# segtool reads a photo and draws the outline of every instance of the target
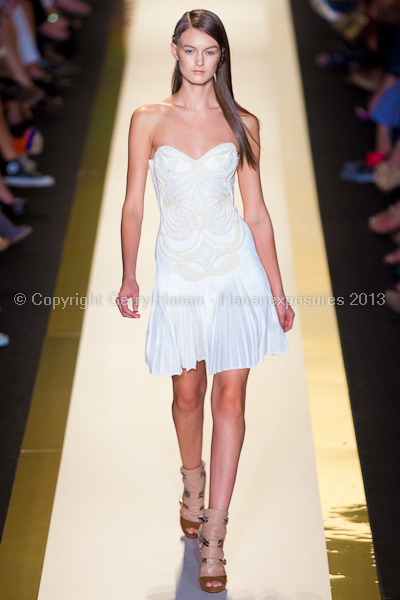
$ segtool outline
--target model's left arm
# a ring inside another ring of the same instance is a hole
[[[252,231],[257,251],[271,286],[271,290],[276,302],[276,307],[281,326],[285,332],[292,328],[294,316],[293,310],[286,301],[277,256],[272,223],[263,196],[260,175],[259,163],[260,159],[259,130],[258,121],[252,116],[244,115],[242,119],[246,127],[251,133],[248,138],[257,161],[256,169],[249,166],[245,158],[242,167],[238,168],[238,180],[244,208],[244,219]]]

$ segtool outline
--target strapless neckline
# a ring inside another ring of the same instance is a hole
[[[162,145],[157,148],[152,159],[149,159],[149,163],[153,161],[158,151],[163,148],[168,148],[174,150],[185,157],[194,162],[197,162],[203,159],[207,156],[214,150],[223,146],[232,145],[236,151],[237,155],[238,153],[236,146],[233,142],[224,142],[215,146],[209,150],[199,158],[197,159],[193,158],[185,153],[179,150],[174,147],[167,145]]]

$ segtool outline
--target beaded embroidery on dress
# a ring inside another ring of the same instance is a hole
[[[157,237],[155,255],[157,268],[146,339],[145,358],[151,374],[172,375],[182,373],[182,368],[188,369],[196,368],[197,361],[205,360],[209,374],[231,369],[252,367],[263,361],[266,353],[276,355],[289,352],[286,338],[279,321],[269,282],[256,249],[253,236],[247,223],[240,217],[234,204],[234,181],[239,158],[235,144],[228,142],[214,147],[199,159],[194,159],[170,146],[160,146],[148,165],[156,193],[160,212],[160,225]]]
[[[175,270],[182,278],[194,281],[202,279],[209,275],[217,276],[232,272],[240,263],[240,256],[236,251],[242,244],[245,238],[244,227],[235,207],[233,197],[233,182],[236,170],[232,168],[236,160],[230,144],[216,153],[208,153],[198,160],[182,160],[182,154],[164,145],[157,150],[157,175],[162,206],[162,218],[160,232],[160,246],[165,255],[175,262]],[[175,173],[177,177],[171,177],[171,173]]]

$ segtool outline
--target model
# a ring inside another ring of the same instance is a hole
[[[272,225],[263,197],[259,172],[259,123],[256,117],[238,105],[233,96],[229,44],[223,24],[216,14],[206,10],[194,10],[184,14],[176,26],[171,45],[176,64],[172,82],[172,95],[163,101],[144,105],[133,112],[130,126],[127,189],[122,214],[123,281],[117,301],[122,316],[139,319],[138,307],[139,287],[136,278],[136,265],[141,229],[146,178],[149,168],[157,196],[161,217],[155,252],[157,267],[145,347],[145,359],[151,374],[171,375],[173,386],[172,412],[181,455],[184,490],[181,500],[180,518],[184,535],[198,539],[201,552],[200,585],[204,591],[215,593],[225,589],[227,580],[223,547],[230,503],[245,431],[244,413],[246,388],[250,368],[264,361],[265,354],[289,353],[285,334],[293,325],[294,313],[284,294],[277,258]],[[202,458],[203,411],[207,383],[206,366],[213,379],[211,397],[213,428],[211,455],[209,508],[204,508],[205,464]],[[236,171],[244,207],[244,220],[240,217],[234,204],[234,184]],[[128,306],[128,298],[133,298],[133,311]]]

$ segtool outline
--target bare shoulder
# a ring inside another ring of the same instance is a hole
[[[242,120],[245,127],[249,130],[252,135],[258,137],[259,135],[259,128],[260,130],[259,120],[254,115],[249,113],[239,112],[239,114]]]
[[[168,102],[168,99],[162,101],[145,104],[137,108],[133,113],[131,119],[131,133],[136,137],[144,137],[152,143],[154,138],[155,133],[158,129],[162,120],[167,116],[172,107]]]
[[[145,124],[150,124],[155,122],[167,114],[170,109],[171,105],[168,103],[168,99],[162,101],[151,103],[145,104],[137,108],[133,113],[131,118],[132,122],[139,122]]]

